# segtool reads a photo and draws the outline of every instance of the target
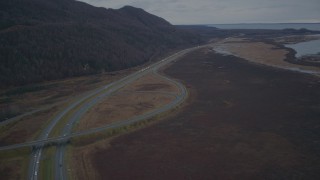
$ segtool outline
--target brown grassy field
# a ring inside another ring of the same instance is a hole
[[[298,71],[304,71],[317,74],[320,76],[320,69],[319,67],[299,65],[300,64],[295,64],[285,61],[284,60],[289,52],[285,49],[280,49],[273,44],[269,44],[262,42],[254,42],[243,39],[237,38],[231,38],[214,45],[216,49],[217,48],[223,49],[228,51],[237,56],[247,60],[254,63],[265,64],[265,65]]]
[[[3,127],[1,127],[0,141],[0,145],[3,146],[11,144],[20,143],[21,143],[32,140],[32,139],[37,137],[41,131],[41,129],[45,128],[46,123],[57,113],[60,108],[56,107],[51,108],[53,109],[46,110],[42,112],[34,113],[36,114],[28,116],[21,118],[20,122],[13,123]]]
[[[168,82],[165,80],[151,73],[147,75],[146,75],[124,88],[123,91],[161,91],[166,92],[179,93],[179,90],[176,85],[173,84]]]
[[[25,179],[26,175],[27,175],[28,163],[30,151],[28,148],[19,148],[21,149],[2,151],[0,151],[0,179],[6,180],[17,179]]]
[[[301,42],[308,42],[306,41],[316,40],[320,39],[320,37],[317,35],[293,35],[289,36],[285,36],[276,38],[272,38],[272,41],[273,39],[276,43],[285,44],[295,44]]]
[[[120,136],[105,144],[105,148],[96,149],[95,155],[86,157],[97,171],[97,178],[106,179],[227,179],[319,179],[320,165],[320,121],[320,79],[316,77],[268,67],[251,64],[242,59],[231,56],[222,56],[206,50],[193,53],[173,65],[165,71],[168,75],[181,80],[188,86],[192,101],[179,114],[144,129]]]
[[[110,123],[128,119],[135,116],[141,115],[156,108],[160,107],[171,102],[174,98],[174,96],[171,96],[149,92],[147,93],[140,93],[130,92],[126,93],[118,93],[109,98],[106,99],[92,108],[81,120],[77,128],[78,131],[99,127]]]
[[[95,106],[86,113],[77,126],[76,130],[84,130],[92,128],[98,127],[118,121],[126,120],[135,116],[141,115],[147,112],[160,107],[171,102],[175,98],[174,94],[178,94],[179,90],[175,85],[164,80],[158,77],[151,73],[149,73],[131,84],[126,86],[119,91],[104,100],[100,103]]]
[[[67,104],[66,100],[71,101],[83,93],[109,83],[126,75],[137,69],[136,67],[128,70],[116,72],[111,74],[97,75],[73,78],[57,81],[43,83],[25,87],[20,87],[4,90],[0,90],[0,117],[3,118],[8,115],[14,116],[20,114],[32,111],[36,109],[42,109],[41,111],[25,116],[14,122],[1,126],[0,127],[0,146],[2,146],[29,141],[37,137],[41,131],[54,116]],[[0,179],[23,179],[27,176],[28,164],[30,153],[22,153],[14,151],[8,155],[8,153],[0,151]]]
[[[15,122],[0,127],[0,145],[5,145],[24,142],[31,140],[37,136],[42,128],[53,118],[55,114],[59,112],[68,102],[66,100],[72,101],[72,99],[76,99],[80,95],[88,91],[107,84],[128,74],[135,69],[130,69],[128,70],[115,73],[111,75],[109,74],[74,78],[35,85],[34,86],[40,88],[24,88],[22,87],[8,90],[0,95],[0,99],[10,98],[10,101],[0,101],[0,109],[4,112],[14,111],[14,113],[21,114],[45,107],[49,107],[48,108],[21,118]]]
[[[143,114],[160,107],[173,101],[175,97],[174,95],[179,93],[179,89],[173,84],[151,73],[150,73],[130,84],[111,96],[107,98],[95,106],[82,118],[77,127],[76,130],[83,130],[106,125],[110,123],[129,119],[129,118]],[[71,167],[73,179],[100,179],[101,177],[95,170],[94,161],[87,161],[100,149],[105,149],[109,146],[110,138],[98,141],[92,139],[91,143],[86,143],[83,145],[74,146],[72,150],[71,162]],[[132,131],[131,129],[126,131]]]

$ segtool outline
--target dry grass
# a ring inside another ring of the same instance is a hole
[[[148,74],[129,85],[123,88],[118,92],[92,108],[81,120],[76,129],[77,130],[83,130],[101,126],[114,122],[128,119],[135,116],[140,115],[174,101],[174,95],[179,93],[178,87],[170,82],[168,82],[153,74]],[[92,160],[92,155],[102,149],[107,149],[110,145],[109,143],[112,138],[108,138],[99,141],[95,141],[84,146],[77,146],[72,148],[71,165],[71,175],[72,179],[101,179],[100,175],[95,171],[95,167]]]
[[[224,56],[213,54],[204,55],[200,52],[191,54],[182,61],[176,63],[165,72],[169,75],[182,80],[195,91],[189,91],[190,97],[194,99],[192,103],[185,107],[184,111],[169,119],[152,126],[116,138],[110,142],[108,146],[92,156],[96,171],[104,178],[113,179],[209,179],[213,177],[220,179],[319,179],[319,151],[317,151],[317,141],[319,134],[316,128],[319,124],[318,111],[309,109],[319,105],[318,97],[319,91],[319,79],[301,74],[277,70],[263,66],[257,66],[232,56]]]
[[[24,160],[21,158],[13,158],[9,160],[3,161],[2,159],[1,162],[2,165],[0,167],[0,175],[1,179],[7,179],[5,180],[16,179],[23,179],[20,172],[22,168],[22,163],[20,163]]]
[[[18,121],[7,124],[0,127],[0,146],[25,142],[33,139],[39,135],[41,131],[48,123],[63,107],[67,103],[66,100],[72,100],[83,93],[114,81],[134,71],[136,69],[129,69],[131,70],[121,71],[116,73],[83,77],[79,77],[33,85],[28,87],[21,87],[10,89],[4,89],[0,90],[0,117],[4,118],[6,114],[10,114],[13,116],[32,111],[36,109],[44,109],[40,111],[23,117],[18,120]],[[25,179],[27,175],[29,157],[29,151],[28,153],[12,150],[9,155],[0,152],[0,179]],[[45,109],[42,108],[51,106],[51,108]],[[55,107],[51,105],[56,104]]]
[[[87,91],[104,85],[121,78],[136,70],[138,67],[131,69],[111,74],[75,78],[59,81],[50,82],[34,85],[35,88],[21,88],[0,90],[0,105],[1,113],[10,111],[14,114],[22,114],[37,109],[52,105],[57,103],[57,105],[49,109],[45,110],[26,116],[15,122],[0,127],[0,146],[28,141],[38,136],[41,131],[52,118],[67,104],[66,99],[70,101]],[[134,115],[138,115],[170,102],[173,100],[173,96],[160,93],[153,93],[148,92],[144,93],[133,91],[150,91],[177,92],[178,90],[173,84],[167,83],[157,77],[152,76],[144,77],[135,82],[132,86],[126,88],[109,99],[113,101],[103,102],[94,108],[87,116],[94,119],[93,124],[86,123],[86,127],[93,127],[114,121],[130,117]],[[7,157],[1,156],[2,152],[0,155],[0,179],[22,179],[26,176],[27,166],[29,158],[29,153],[26,154],[16,153],[11,157]],[[76,163],[72,167],[81,166],[78,168],[71,168],[71,172],[77,171],[76,179],[87,179],[84,177],[96,177],[95,171],[90,171],[93,165],[87,164],[89,153],[93,152],[97,146],[91,145],[83,147],[83,150],[75,155],[80,161],[73,160],[74,156],[71,156],[71,164]],[[105,113],[113,108],[111,115],[110,113],[106,122],[100,117],[105,117]],[[43,167],[45,172],[51,169],[47,162],[47,166]],[[147,81],[150,84],[142,84]],[[78,157],[81,156],[80,160]]]
[[[40,132],[45,126],[61,109],[67,103],[66,100],[69,101],[76,98],[83,93],[109,83],[118,79],[119,79],[135,70],[136,69],[129,69],[131,70],[121,71],[112,74],[96,75],[84,77],[79,77],[56,81],[33,85],[27,88],[25,87],[21,87],[13,89],[0,90],[0,110],[1,108],[0,116],[8,113],[13,115],[22,114],[33,110],[51,106],[57,104],[54,106],[21,118],[17,121],[0,127],[0,145],[2,146],[10,144],[26,142],[38,136]]]
[[[315,73],[320,74],[320,68],[316,67],[306,66],[294,64],[284,61],[286,56],[289,52],[284,49],[280,49],[273,45],[260,42],[248,42],[247,40],[236,38],[232,38],[216,44],[214,48],[219,48],[228,51],[234,55],[245,59],[251,62],[257,63],[279,68],[288,69],[299,71],[311,72]]]
[[[163,79],[153,74],[149,74],[141,78],[129,85],[123,89],[124,91],[128,90],[129,91],[161,91],[168,92],[177,93],[179,92],[179,88],[175,85],[174,84]]]
[[[31,140],[36,137],[45,126],[51,119],[55,114],[59,112],[60,108],[56,107],[51,108],[51,109],[36,113],[32,115],[24,117],[22,119],[17,122],[1,127],[0,138],[0,143],[2,146],[10,144],[20,143],[25,142],[29,140]]]
[[[92,128],[98,127],[114,122],[128,119],[135,116],[141,115],[147,112],[164,105],[170,103],[174,98],[174,97],[157,93],[138,93],[132,92],[130,93],[119,93],[105,100],[94,107],[86,114],[78,125],[77,130],[84,130]]]
[[[48,82],[21,87],[19,87],[8,89],[0,89],[0,121],[9,118],[35,110],[40,109],[53,104],[57,103],[61,103],[69,99],[69,100],[82,94],[90,90],[100,87],[127,75],[133,71],[133,69],[129,70],[111,74],[95,75],[83,77],[79,77],[56,81]]]
[[[304,42],[313,40],[317,40],[320,39],[320,36],[316,35],[293,35],[289,36],[286,36],[282,37],[274,38],[275,42],[282,44],[295,44],[300,42]]]
[[[93,179],[103,179],[100,174],[95,170],[97,165],[93,158],[94,154],[100,151],[105,150],[112,147],[111,142],[115,139],[120,137],[126,134],[132,133],[138,131],[147,127],[150,127],[160,122],[157,120],[163,120],[168,118],[173,117],[177,114],[182,111],[182,109],[193,100],[188,99],[188,102],[181,106],[174,109],[167,113],[160,115],[148,120],[148,122],[142,122],[136,125],[133,125],[129,127],[121,128],[111,132],[109,131],[96,133],[95,135],[90,135],[90,136],[75,140],[72,141],[73,146],[68,149],[69,153],[67,154],[72,154],[72,156],[68,156],[69,174],[70,179],[82,180]]]
[[[13,179],[25,179],[27,173],[29,157],[30,150],[26,148],[21,149],[6,151],[1,151],[0,154],[0,179],[8,180]]]
[[[104,141],[99,141],[86,146],[73,148],[69,150],[72,151],[72,155],[70,160],[70,166],[73,168],[70,168],[71,174],[72,179],[82,180],[93,179],[101,179],[101,178],[98,173],[94,170],[93,161],[91,160],[92,154],[96,152],[100,149],[108,148],[110,140],[102,140]]]
[[[158,108],[167,104],[174,100],[174,94],[178,94],[179,90],[175,85],[162,79],[163,78],[158,77],[153,74],[148,74],[143,77],[139,79],[131,84],[121,89],[120,91],[106,99],[97,105],[92,108],[82,119],[77,126],[76,130],[84,130],[102,126],[114,122],[128,119],[135,116],[141,115],[154,109]]]

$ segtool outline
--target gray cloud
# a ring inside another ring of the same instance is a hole
[[[273,22],[320,22],[320,0],[237,0],[79,0],[85,2],[86,2],[95,6],[117,9],[125,5],[129,5],[142,8],[151,13],[164,18],[174,24],[202,24],[225,23],[243,23],[262,22],[266,23]]]

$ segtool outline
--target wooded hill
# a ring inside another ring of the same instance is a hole
[[[107,72],[123,69],[141,64],[162,53],[175,48],[188,46],[200,43],[201,41],[197,35],[178,29],[163,19],[148,13],[141,9],[128,6],[116,10],[112,9],[100,8],[89,5],[85,3],[72,0],[5,0],[0,2],[0,88],[22,85],[49,80],[59,79],[68,77]]]

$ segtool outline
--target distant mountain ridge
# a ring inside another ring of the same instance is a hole
[[[71,0],[9,0],[0,2],[0,87],[4,87],[20,85],[68,77],[118,70],[123,69],[144,63],[151,58],[171,49],[193,45],[202,42],[197,35],[178,29],[165,20],[146,12],[142,9],[126,6],[118,10],[95,7],[82,2]]]

